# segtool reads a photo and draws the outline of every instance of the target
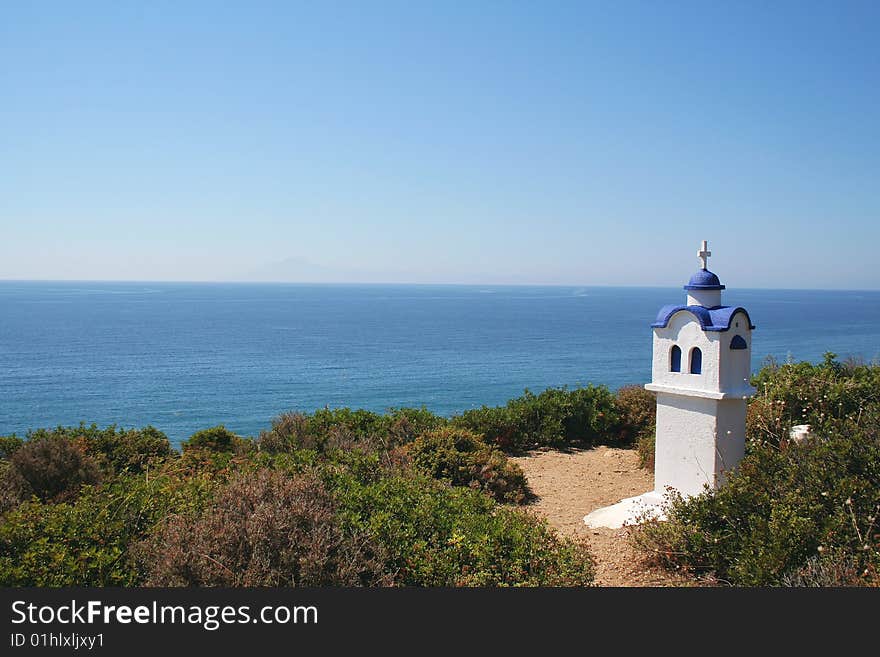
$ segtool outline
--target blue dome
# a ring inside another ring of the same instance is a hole
[[[692,275],[687,285],[683,286],[685,290],[722,290],[726,287],[721,284],[717,275],[705,269],[701,269]]]

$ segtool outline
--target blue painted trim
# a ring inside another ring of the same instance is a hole
[[[682,287],[685,290],[722,290],[726,289],[726,285],[686,285]]]
[[[652,328],[666,328],[672,315],[680,311],[687,311],[694,315],[700,323],[702,330],[706,331],[721,332],[729,330],[733,316],[738,312],[743,312],[751,330],[755,329],[746,310],[742,307],[722,306],[711,308],[706,308],[702,306],[666,305],[661,308],[654,323],[651,324]]]

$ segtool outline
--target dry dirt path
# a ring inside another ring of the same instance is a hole
[[[693,582],[662,570],[646,566],[636,551],[629,545],[627,529],[590,529],[583,522],[583,516],[595,509],[612,504],[623,498],[640,494],[653,487],[653,475],[638,467],[638,456],[634,450],[618,449],[603,446],[588,450],[556,451],[537,451],[525,456],[512,458],[525,472],[530,486],[538,499],[530,508],[547,518],[551,525],[565,535],[587,540],[597,563],[596,584],[600,586],[675,586],[686,585]]]

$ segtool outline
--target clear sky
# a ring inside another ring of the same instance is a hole
[[[29,2],[4,4],[0,32],[0,278],[37,279],[240,280],[661,285],[680,284],[696,266],[699,240],[708,239],[715,254],[709,264],[729,287],[880,288],[880,3],[874,2],[430,2]]]

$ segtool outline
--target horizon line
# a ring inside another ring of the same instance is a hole
[[[333,286],[376,286],[443,287],[524,287],[568,288],[577,287],[620,289],[676,289],[679,285],[617,285],[589,283],[503,283],[389,282],[321,281],[248,280],[165,280],[143,279],[56,279],[0,278],[0,283],[112,283],[218,285],[260,285]],[[742,290],[812,291],[880,292],[880,288],[858,288],[836,287],[823,288],[809,287],[764,287],[745,286],[732,288]]]

